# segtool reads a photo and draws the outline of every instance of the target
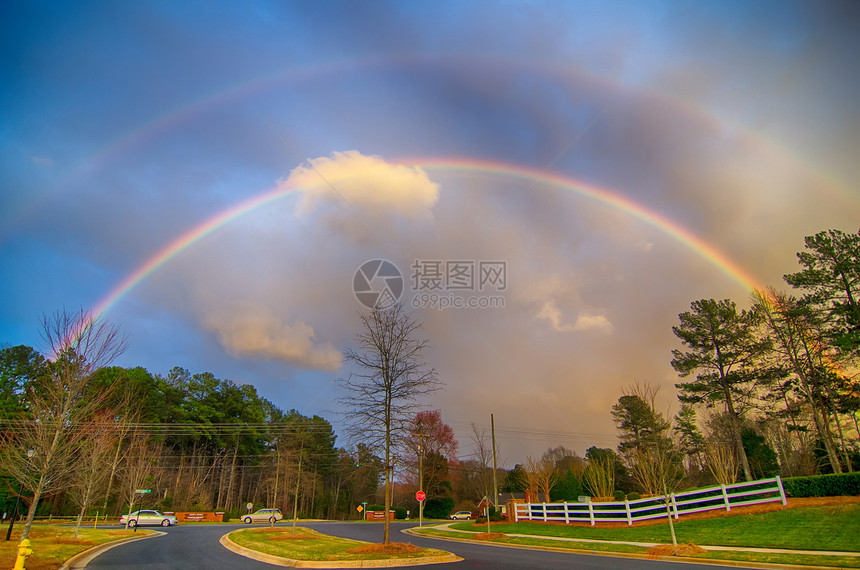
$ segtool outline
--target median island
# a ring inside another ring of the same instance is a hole
[[[326,535],[311,529],[302,527],[293,528],[277,527],[234,530],[222,537],[221,542],[227,548],[239,554],[262,561],[282,564],[286,561],[296,561],[292,566],[303,567],[378,567],[412,565],[458,561],[462,559],[444,550],[420,548],[412,544],[392,543],[387,545],[370,543]]]

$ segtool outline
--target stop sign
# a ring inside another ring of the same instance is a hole
[[[415,496],[417,501],[424,501],[425,499],[425,492],[421,491],[417,491]]]

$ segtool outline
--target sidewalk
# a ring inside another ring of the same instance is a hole
[[[818,551],[779,549],[727,546],[697,545],[705,550],[714,551],[728,551],[770,554],[787,554],[821,556],[833,556],[860,557],[860,552]],[[563,542],[610,544],[638,546],[648,548],[659,545],[657,543],[599,540],[579,538],[554,537],[526,534],[505,534],[509,537],[538,539]],[[425,528],[430,528],[469,535],[473,535],[477,532],[449,528],[454,522]]]

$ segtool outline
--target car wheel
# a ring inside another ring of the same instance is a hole
[[[133,528],[137,526],[137,521],[135,520],[130,520],[128,524],[129,527]]]
[[[246,517],[242,520],[247,524],[250,524],[252,521],[251,517]]]
[[[273,516],[271,518],[270,516],[269,522],[273,524],[274,523],[275,523],[277,519]]]
[[[164,527],[169,527],[171,523],[170,522],[168,519],[163,519],[161,522],[161,526]]]

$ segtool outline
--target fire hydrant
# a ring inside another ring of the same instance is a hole
[[[33,551],[31,547],[31,542],[27,539],[23,539],[19,545],[18,550],[16,561],[13,570],[26,570],[24,565],[26,558],[32,555]]]

